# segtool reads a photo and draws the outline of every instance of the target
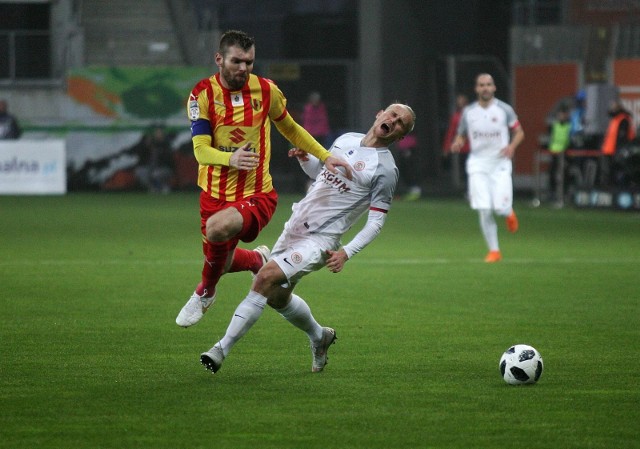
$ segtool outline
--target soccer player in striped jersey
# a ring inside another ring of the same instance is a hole
[[[513,208],[512,161],[516,149],[524,139],[524,131],[512,107],[494,96],[496,89],[493,78],[490,74],[483,73],[476,77],[475,89],[478,100],[464,109],[455,139],[450,150],[458,153],[468,139],[471,150],[466,163],[469,199],[473,210],[478,210],[481,230],[489,250],[484,260],[488,263],[499,262],[502,258],[498,238],[498,230],[494,214],[506,217],[506,226],[511,233],[516,232],[518,228],[518,221]]]
[[[298,149],[290,150],[290,156],[298,158],[304,170],[314,181],[304,198],[293,206],[293,211],[271,253],[271,257],[255,277],[249,293],[237,307],[224,337],[209,350],[201,355],[201,363],[213,373],[217,372],[233,346],[253,325],[260,317],[266,304],[272,307],[294,326],[303,331],[310,340],[312,355],[312,372],[322,372],[327,362],[327,350],[337,337],[334,329],[322,326],[315,320],[307,303],[299,296],[293,293],[294,288],[303,277],[326,266],[333,273],[341,272],[346,263],[375,239],[384,225],[398,180],[398,170],[388,146],[402,138],[414,128],[415,114],[409,106],[396,103],[378,112],[375,120],[367,134],[349,133],[340,136],[331,147],[331,153],[347,160],[353,173],[352,180],[340,172],[331,172],[317,158]],[[340,238],[367,212],[367,221],[350,242],[342,246]]]
[[[272,122],[283,136],[292,143],[320,159],[329,172],[335,173],[341,165],[350,176],[350,169],[347,162],[332,155],[295,121],[287,111],[285,97],[275,83],[252,73],[255,59],[255,40],[243,31],[230,30],[222,34],[215,59],[219,72],[197,83],[188,97],[187,113],[190,120],[194,153],[199,164],[198,184],[201,189],[200,196],[201,227],[205,260],[200,283],[177,317],[176,322],[179,326],[186,327],[196,324],[215,301],[217,283],[225,272],[250,271],[256,273],[267,260],[269,249],[262,245],[253,251],[236,247],[240,241],[251,243],[268,223],[276,209],[277,197],[270,172],[271,144],[270,134]]]

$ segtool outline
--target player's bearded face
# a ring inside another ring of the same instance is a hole
[[[240,90],[246,83],[253,69],[254,57],[255,53],[253,48],[248,51],[245,51],[237,47],[230,47],[224,56],[218,54],[216,60],[220,69],[220,74],[229,90]]]
[[[476,86],[476,92],[480,98],[480,99],[484,101],[488,101],[492,99],[495,94],[496,88],[492,78],[488,76],[482,76],[478,78]]]

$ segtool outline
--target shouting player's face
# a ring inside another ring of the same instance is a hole
[[[255,57],[255,47],[251,47],[248,51],[236,46],[231,46],[226,51],[224,55],[216,52],[216,63],[220,70],[221,79],[223,86],[233,91],[241,90],[244,85],[247,81],[253,69]]]
[[[379,112],[374,123],[374,134],[381,142],[390,143],[399,139],[410,131],[413,126],[413,119],[411,114],[407,108],[400,104],[392,104],[386,109]]]

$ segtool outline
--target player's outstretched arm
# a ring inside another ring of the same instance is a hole
[[[326,250],[329,257],[326,262],[327,268],[332,272],[337,273],[341,271],[348,260],[363,249],[375,239],[380,232],[386,220],[386,213],[381,211],[374,210],[370,210],[368,216],[367,221],[364,226],[347,245],[336,251]]]
[[[305,151],[298,148],[291,148],[288,153],[288,157],[296,157],[301,167],[307,176],[312,179],[315,179],[322,169],[323,164],[319,159],[314,156],[309,154]]]
[[[280,121],[274,121],[275,126],[284,137],[295,146],[302,149],[308,153],[315,156],[324,162],[326,168],[333,173],[337,173],[339,167],[343,167],[342,171],[348,179],[352,180],[352,175],[351,168],[345,160],[333,156],[321,145],[301,126],[294,121],[288,113]]]

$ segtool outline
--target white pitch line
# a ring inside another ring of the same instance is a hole
[[[599,258],[595,259],[583,258],[565,258],[555,259],[551,258],[545,259],[523,258],[506,258],[496,264],[499,265],[504,263],[511,264],[545,264],[547,263],[560,264],[635,264],[640,263],[640,259],[636,258]],[[351,263],[375,265],[385,265],[389,264],[404,265],[452,264],[467,263],[485,263],[483,259],[479,258],[472,258],[450,259],[446,258],[424,259],[360,259]]]
[[[44,265],[59,266],[88,266],[109,265],[138,266],[167,265],[198,265],[202,263],[202,259],[176,259],[172,260],[166,259],[151,260],[135,259],[87,259],[75,260],[53,259],[24,259],[22,260],[0,260],[0,266],[40,266]],[[383,259],[362,257],[352,261],[351,264],[368,265],[441,265],[467,263],[484,263],[483,258],[403,258],[399,259],[387,258]],[[561,258],[557,259],[551,258],[540,259],[532,258],[505,258],[496,265],[505,264],[593,264],[597,265],[618,264],[640,264],[640,258],[579,258]]]

